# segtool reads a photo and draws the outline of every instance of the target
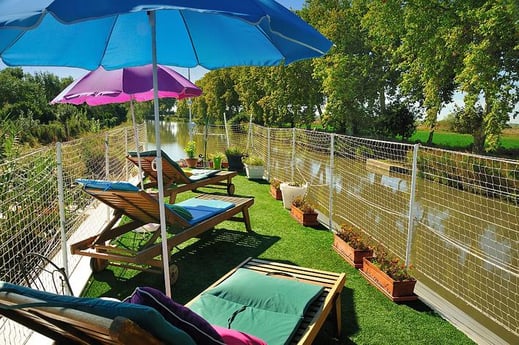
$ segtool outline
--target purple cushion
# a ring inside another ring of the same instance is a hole
[[[214,329],[218,332],[223,339],[226,345],[267,345],[267,343],[261,339],[252,335],[232,329],[230,329],[214,325]]]
[[[199,315],[192,311],[188,308],[174,301],[159,290],[149,287],[139,287],[124,301],[130,303],[151,306],[160,312],[171,324],[189,334],[198,345],[211,345],[216,344],[221,345],[225,344],[222,338],[216,330],[204,319]]]

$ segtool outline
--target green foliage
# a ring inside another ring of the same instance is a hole
[[[243,159],[243,163],[252,166],[260,166],[264,165],[264,161],[261,157],[254,155],[248,155]]]
[[[352,226],[347,224],[343,224],[336,235],[349,244],[353,249],[362,250],[367,250],[371,249],[371,245],[369,239],[364,236],[362,232],[358,229]]]
[[[301,210],[304,214],[316,213],[313,204],[308,201],[305,196],[296,196],[292,201],[292,205],[297,208]]]
[[[397,281],[401,281],[414,280],[410,272],[411,266],[407,266],[397,257],[389,254],[389,253],[385,247],[379,244],[373,248],[373,263],[394,280]]]
[[[184,150],[188,156],[188,158],[195,158],[196,148],[196,142],[194,141],[190,141],[185,145]]]
[[[399,103],[394,103],[385,108],[375,121],[375,128],[374,130],[376,134],[384,138],[394,138],[398,136],[405,140],[412,136],[416,129],[416,121],[414,113],[411,112],[406,105]]]
[[[0,71],[0,118],[9,121],[2,123],[6,126],[0,135],[0,147],[3,147],[4,153],[8,146],[12,152],[15,142],[12,138],[16,137],[16,145],[28,144],[32,147],[77,138],[87,132],[97,131],[101,127],[113,127],[126,121],[127,105],[118,104],[96,107],[82,106],[75,106],[64,104],[51,105],[48,103],[72,81],[71,77],[60,79],[51,73],[38,73],[34,75],[23,73],[22,68],[6,68]],[[10,132],[9,137],[6,132]]]
[[[230,146],[225,149],[225,152],[226,156],[243,156],[244,154],[244,150],[241,148],[237,146]]]

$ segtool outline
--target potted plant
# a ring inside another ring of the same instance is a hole
[[[292,200],[291,207],[291,216],[304,226],[315,226],[319,225],[317,218],[318,214],[312,204],[306,200],[305,196],[297,196]]]
[[[293,199],[298,196],[304,196],[307,191],[307,184],[303,184],[299,182],[284,182],[280,184],[280,188],[282,193],[283,206],[287,209],[290,209]]]
[[[244,167],[242,159],[244,153],[242,149],[236,146],[229,146],[231,147],[226,148],[225,153],[229,165],[228,169],[230,170],[237,171],[243,171]]]
[[[373,250],[368,242],[364,237],[361,230],[347,224],[343,224],[337,232],[334,232],[333,249],[350,264],[356,268],[363,268],[363,258],[373,256]]]
[[[281,182],[282,181],[274,177],[270,183],[270,194],[277,200],[282,200],[282,195],[280,187]]]
[[[261,157],[254,155],[248,155],[244,157],[243,162],[246,172],[248,179],[263,179],[264,171],[264,161]]]
[[[184,148],[184,152],[185,151],[189,157],[185,159],[186,163],[189,168],[195,168],[198,162],[198,158],[194,156],[196,152],[196,142],[194,141],[189,141]]]
[[[382,245],[378,245],[373,250],[373,256],[368,258],[366,257],[363,258],[363,266],[360,272],[367,280],[386,296],[396,302],[417,300],[417,295],[414,294],[414,288],[417,280],[410,274],[409,269],[398,257],[390,255],[386,249]]]
[[[227,156],[222,152],[218,151],[210,155],[209,157],[211,160],[213,164],[213,168],[217,170],[223,169],[222,168],[223,159]]]

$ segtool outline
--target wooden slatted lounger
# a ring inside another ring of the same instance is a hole
[[[346,281],[345,273],[339,273],[317,270],[309,268],[252,258],[248,258],[209,287],[203,292],[186,304],[189,308],[204,292],[216,287],[222,283],[240,268],[243,268],[271,276],[274,276],[286,279],[294,279],[301,282],[304,282],[324,287],[322,293],[311,304],[308,308],[301,323],[290,341],[290,344],[307,345],[312,344],[327,318],[330,317],[334,323],[337,337],[339,337],[341,332],[341,293]]]
[[[192,338],[185,339],[182,331],[168,323],[160,314],[158,310],[148,306],[100,299],[56,295],[6,283],[0,282],[0,314],[64,344],[148,344],[152,345],[165,343],[178,344],[192,344]],[[289,342],[290,344],[309,345],[313,343],[327,318],[332,318],[336,326],[337,336],[341,333],[341,293],[345,283],[345,274],[324,271],[258,259],[248,258],[239,265],[193,299],[186,306],[196,304],[203,294],[212,289],[223,286],[233,278],[238,271],[256,272],[276,279],[290,279],[311,284],[322,288],[317,296],[306,310],[302,320]],[[263,327],[255,320],[251,320],[253,327]],[[237,281],[246,285],[251,282],[247,281]],[[245,294],[253,288],[242,290]],[[48,303],[45,307],[41,302]]]
[[[237,171],[213,171],[207,174],[195,175],[189,177],[177,163],[173,160],[163,151],[161,151],[162,159],[162,170],[163,182],[165,190],[165,194],[170,197],[169,202],[174,203],[178,193],[195,190],[202,187],[224,187],[227,191],[228,195],[232,196],[235,191],[235,187],[231,179],[237,175]],[[150,180],[144,186],[144,188],[156,188],[158,185],[157,171],[155,167],[156,151],[147,151],[139,153],[140,167],[144,173],[144,177]],[[139,158],[136,152],[129,152],[126,158],[139,167]]]
[[[80,180],[84,185],[83,190],[87,193],[114,209],[114,214],[111,220],[100,233],[71,245],[71,253],[91,257],[91,268],[95,271],[99,271],[105,268],[109,263],[130,268],[157,273],[162,273],[162,260],[156,256],[161,255],[161,243],[154,243],[160,234],[160,230],[155,231],[155,236],[144,246],[137,251],[115,246],[109,242],[118,237],[143,225],[151,223],[160,223],[159,202],[154,196],[141,190],[126,182],[113,183],[108,181]],[[166,221],[167,225],[175,228],[175,233],[166,241],[170,251],[176,246],[213,228],[221,222],[228,220],[244,222],[247,231],[252,232],[248,210],[254,204],[254,198],[249,198],[203,194],[198,197],[186,200],[175,205],[195,205],[184,207],[190,210],[196,217],[189,221],[185,219],[169,205],[165,207]],[[123,214],[132,220],[122,225],[117,225]],[[177,276],[176,266],[172,265],[171,270],[173,284]],[[230,205],[224,209],[213,211],[222,204]],[[218,207],[211,207],[214,203]]]

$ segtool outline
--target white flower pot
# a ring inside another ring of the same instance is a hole
[[[264,176],[264,166],[254,166],[246,164],[244,164],[246,171],[246,172],[248,179],[264,179],[263,174]]]
[[[283,206],[287,209],[290,209],[293,199],[299,196],[303,196],[306,194],[307,190],[307,183],[302,186],[293,186],[289,185],[289,182],[284,182],[280,184],[280,188],[282,193]]]

